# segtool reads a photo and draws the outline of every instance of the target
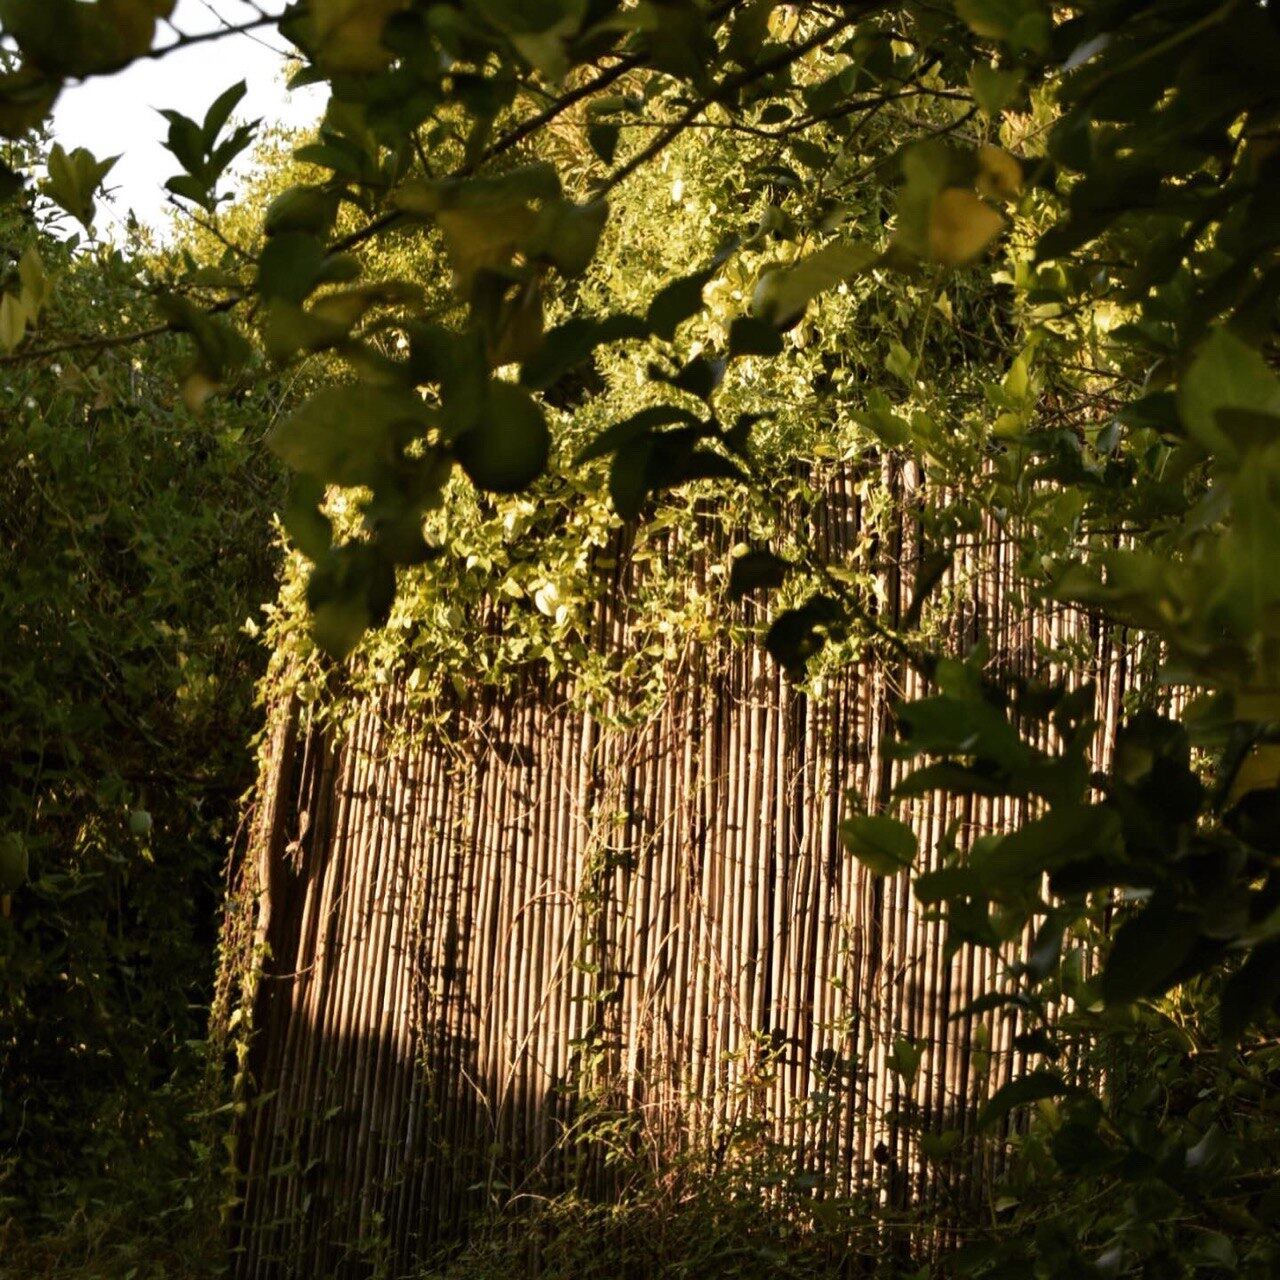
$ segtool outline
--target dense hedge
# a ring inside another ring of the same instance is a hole
[[[264,654],[245,628],[273,589],[277,557],[270,513],[278,499],[276,470],[259,442],[274,412],[270,391],[260,389],[204,420],[193,417],[173,390],[182,358],[172,338],[135,350],[76,353],[4,370],[0,382],[0,473],[5,475],[0,540],[0,833],[30,864],[0,926],[0,1219],[10,1218],[10,1239],[60,1233],[109,1205],[134,1219],[140,1211],[176,1226],[187,1194],[181,1183],[200,1174],[199,1086],[223,869],[252,767],[255,685]],[[143,265],[112,250],[60,243],[38,235],[30,222],[9,218],[4,239],[13,258],[35,245],[54,294],[45,332],[119,323],[151,276]]]

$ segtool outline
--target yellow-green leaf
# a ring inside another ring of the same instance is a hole
[[[1002,216],[971,191],[956,187],[949,187],[940,192],[934,200],[930,218],[928,240],[929,255],[935,260],[950,266],[962,265],[979,256],[1002,230],[1005,224]]]

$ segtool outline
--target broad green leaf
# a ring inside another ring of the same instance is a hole
[[[202,128],[205,153],[212,151],[222,130],[229,120],[233,111],[247,94],[247,83],[242,80],[231,86],[216,98],[206,113]]]
[[[422,400],[412,393],[363,385],[349,385],[322,390],[272,430],[267,439],[271,449],[294,469],[323,482],[346,486],[371,485],[395,462],[405,444],[426,429],[429,413]]]
[[[315,45],[320,63],[327,71],[335,73],[371,74],[383,69],[392,57],[382,40],[387,22],[396,12],[406,7],[407,0],[310,0],[307,10],[311,39]]]
[[[1023,184],[1023,173],[1021,164],[1009,153],[995,146],[985,145],[978,149],[977,156],[978,173],[975,183],[978,193],[989,200],[1012,201],[1020,194]]]
[[[900,1077],[906,1087],[910,1088],[914,1081],[924,1056],[924,1045],[913,1041],[905,1037],[899,1037],[895,1041],[891,1051],[887,1056],[887,1066]]]
[[[1038,0],[956,0],[956,11],[977,35],[989,39],[1007,42],[1016,50],[1026,50],[1042,53],[1047,49],[1050,29],[1048,16]]]
[[[1215,326],[1198,347],[1194,359],[1181,380],[1178,398],[1179,410],[1189,433],[1209,450],[1233,455],[1238,450],[1280,439],[1280,381],[1260,353],[1225,328]]]
[[[7,73],[0,73],[0,136],[19,139],[43,122],[52,108],[62,88],[62,81],[56,74],[43,72],[33,66],[24,66]],[[12,186],[12,179],[8,179],[6,185]]]
[[[749,316],[740,316],[732,321],[729,332],[729,353],[731,357],[751,355],[772,356],[779,354],[783,348],[782,338],[776,328],[762,320]]]
[[[524,250],[531,259],[552,262],[563,275],[571,278],[581,275],[591,263],[608,216],[608,204],[602,200],[580,205],[560,198],[554,198],[543,206]]]
[[[765,646],[770,655],[793,678],[802,678],[810,658],[821,649],[827,638],[839,635],[845,623],[845,615],[841,604],[831,596],[815,595],[798,607],[786,610],[775,617],[766,635]]]
[[[322,285],[332,283],[347,283],[359,272],[359,266],[355,259],[345,255],[329,255],[317,237],[299,232],[288,232],[269,238],[259,259],[257,287],[264,298],[279,298],[298,305]]]
[[[0,834],[0,894],[9,895],[15,893],[26,883],[30,871],[28,845],[22,835],[14,831],[6,831]]]
[[[913,891],[918,901],[927,905],[938,903],[952,898],[976,896],[985,892],[985,885],[980,875],[972,867],[952,866],[924,873],[916,877],[913,883]]]
[[[1256,947],[1235,972],[1228,977],[1223,989],[1220,1013],[1220,1038],[1228,1045],[1235,1045],[1250,1026],[1265,1019],[1280,998],[1280,939],[1272,939]]]
[[[984,62],[975,62],[970,70],[969,85],[975,100],[987,116],[997,117],[1015,98],[1022,84],[1022,72],[1016,69],[1000,69]]]
[[[1068,1090],[1063,1079],[1056,1071],[1041,1069],[1007,1083],[995,1093],[980,1111],[977,1120],[978,1130],[990,1128],[1015,1108],[1044,1099],[1060,1096]]]
[[[587,125],[587,139],[592,150],[605,165],[613,164],[621,131],[619,124],[607,121],[593,121]]]
[[[1144,996],[1157,996],[1167,990],[1195,945],[1198,937],[1197,916],[1194,912],[1178,908],[1157,897],[1122,925],[1112,942],[1100,980],[1101,992],[1109,1005],[1123,1004]]]
[[[535,162],[495,176],[482,176],[433,182],[417,181],[402,185],[394,194],[395,205],[406,213],[434,219],[444,233],[460,292],[468,292],[478,271],[504,271],[537,234],[541,225],[547,235],[551,227],[542,223],[539,205],[560,200],[560,181],[552,165]],[[564,251],[567,262],[581,263],[589,241],[592,252],[603,214],[594,206],[586,206],[587,211],[569,215],[573,242]]]
[[[941,755],[954,755],[987,761],[999,768],[1014,774],[1024,771],[1036,757],[1000,709],[980,696],[958,697],[944,694],[908,703],[899,709],[899,718],[903,728],[904,745],[913,753],[924,752]]]
[[[912,438],[910,424],[905,418],[895,412],[888,398],[880,388],[871,388],[866,393],[867,411],[853,414],[855,421],[871,432],[885,445],[892,448],[899,448],[910,443]]]
[[[617,447],[610,469],[608,485],[612,506],[623,520],[635,519],[639,514],[650,491],[650,469],[654,445],[652,434],[644,433]]]
[[[730,26],[726,47],[726,51],[729,57],[744,67],[751,65],[758,56],[764,43],[768,37],[770,17],[778,5],[778,0],[751,0],[737,11]]]
[[[730,598],[735,600],[757,590],[770,590],[781,586],[793,565],[772,552],[764,549],[749,550],[731,561],[728,590]]]
[[[624,446],[651,435],[660,427],[678,423],[695,429],[704,434],[710,430],[709,425],[689,410],[674,405],[658,405],[645,408],[606,429],[580,451],[575,460],[579,464],[613,453]]]
[[[1119,817],[1112,809],[1101,805],[1059,805],[984,848],[981,858],[974,854],[973,864],[994,892],[1008,888],[1016,893],[1026,883],[1074,862],[1095,858],[1115,858],[1121,851],[1121,829]]]
[[[840,833],[845,849],[854,855],[875,875],[892,875],[911,865],[917,856],[918,846],[916,835],[908,824],[886,815],[856,815],[843,820],[840,825]]]
[[[819,294],[857,275],[877,259],[877,253],[867,245],[839,242],[824,247],[792,264],[765,269],[752,293],[751,315],[776,328],[785,330],[798,322],[813,299]]]
[[[100,162],[85,148],[77,148],[67,153],[60,144],[54,143],[47,157],[48,178],[41,184],[41,191],[89,230],[92,231],[95,212],[95,197],[104,179],[121,157],[114,156]]]
[[[672,340],[679,325],[702,309],[703,301],[703,290],[737,246],[735,241],[729,241],[719,249],[707,267],[672,281],[659,290],[650,303],[646,317],[649,328],[658,336],[668,341]]]
[[[23,253],[19,261],[19,280],[21,288],[21,300],[31,322],[38,320],[50,295],[49,283],[37,248],[32,244]]]
[[[928,235],[929,257],[948,266],[963,265],[980,255],[1005,226],[1005,219],[972,191],[956,187],[947,187],[934,198],[930,217]]]
[[[29,315],[27,307],[19,297],[13,294],[5,293],[0,301],[0,350],[7,354],[13,352],[22,341],[26,333]]]
[[[329,552],[333,540],[331,524],[320,509],[325,495],[325,486],[312,476],[299,473],[294,476],[282,514],[284,525],[295,547],[312,561],[317,562]]]
[[[325,187],[310,185],[299,185],[287,189],[273,199],[265,214],[264,227],[268,236],[292,232],[297,232],[313,236],[324,236],[330,232],[337,214],[339,203],[338,193]]]
[[[943,1160],[954,1153],[962,1140],[962,1133],[956,1129],[949,1129],[939,1133],[925,1133],[920,1136],[920,1149],[927,1158],[934,1160]]]
[[[648,325],[638,317],[623,314],[599,318],[584,316],[574,317],[546,333],[537,351],[523,362],[520,382],[534,390],[544,390],[589,358],[597,346],[621,340],[646,338],[649,334]]]

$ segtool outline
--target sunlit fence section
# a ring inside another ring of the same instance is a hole
[[[961,1163],[940,1187],[920,1138],[947,1133],[963,1152],[979,1104],[1021,1065],[1011,1018],[965,1008],[998,983],[998,959],[966,945],[949,955],[942,924],[928,918],[903,876],[878,881],[842,849],[839,826],[851,802],[879,811],[905,767],[888,749],[895,697],[918,690],[917,677],[898,661],[870,654],[803,692],[754,644],[723,640],[689,642],[672,667],[657,711],[630,717],[623,691],[614,706],[584,705],[570,681],[547,681],[533,669],[509,692],[464,698],[428,724],[407,707],[403,685],[366,700],[341,738],[312,725],[293,704],[277,705],[242,876],[242,962],[261,964],[250,998],[252,1096],[241,1131],[240,1276],[328,1273],[364,1249],[404,1262],[457,1233],[477,1209],[572,1187],[604,1195],[632,1168],[702,1145],[712,1160],[730,1158],[739,1133],[765,1134],[811,1194],[861,1193],[884,1205],[974,1193]],[[993,527],[981,562],[961,557],[944,585],[955,649],[985,637],[993,663],[1027,673],[1064,644],[1080,645],[1099,687],[1100,749],[1110,733],[1139,659],[1080,613],[1031,611],[1014,598],[1012,552]],[[1013,826],[1026,813],[1008,799],[919,799],[907,810],[925,848]],[[917,554],[906,526],[894,546],[877,548],[882,607],[897,616],[910,605]],[[860,506],[846,476],[831,480],[822,526],[833,551],[858,545]],[[599,644],[625,651],[630,633],[624,590],[598,608]]]

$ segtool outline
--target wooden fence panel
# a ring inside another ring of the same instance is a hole
[[[249,862],[261,973],[250,987],[258,1097],[242,1129],[245,1199],[240,1220],[240,1280],[361,1274],[376,1263],[395,1276],[433,1243],[451,1238],[488,1198],[574,1186],[606,1194],[614,1176],[592,1119],[629,1116],[616,1138],[659,1159],[692,1141],[723,1145],[739,1125],[764,1118],[788,1144],[797,1173],[901,1202],[931,1193],[913,1146],[918,1130],[970,1126],[976,1101],[1019,1066],[1008,1022],[990,1021],[992,1071],[979,1081],[968,1053],[975,1022],[955,1014],[993,979],[993,957],[966,948],[947,960],[939,927],[923,917],[904,880],[876,881],[841,851],[837,828],[850,787],[873,809],[884,801],[901,767],[882,750],[893,697],[918,685],[899,664],[866,658],[811,698],[788,685],[757,646],[687,644],[659,712],[640,724],[619,724],[620,706],[585,711],[567,684],[549,686],[533,673],[521,688],[457,707],[448,732],[416,722],[397,686],[365,704],[341,742],[302,722],[296,707],[279,707],[263,771]],[[1005,665],[1030,670],[1036,643],[1079,634],[1091,639],[1109,737],[1134,662],[1129,652],[1074,613],[1029,613],[1013,606],[1011,553],[996,526],[952,573],[962,592],[953,621],[958,649],[982,633]],[[1020,813],[1006,801],[926,799],[911,814],[927,848],[956,820],[971,834],[1007,827]],[[853,548],[860,533],[858,500],[849,477],[833,482],[825,535],[835,548]],[[897,611],[911,595],[910,528],[881,554],[885,607]],[[628,646],[626,592],[600,606],[602,644]],[[899,1036],[924,1046],[923,1064],[909,1088],[888,1064]]]

